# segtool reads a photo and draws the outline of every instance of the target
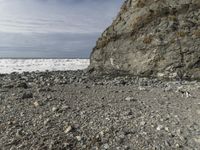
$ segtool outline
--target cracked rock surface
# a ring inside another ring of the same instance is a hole
[[[141,150],[145,150],[149,149],[154,150],[200,150],[200,144],[200,83],[195,81],[190,82],[186,81],[161,81],[157,79],[137,78],[125,76],[121,77],[101,76],[103,77],[93,77],[82,71],[68,71],[66,72],[54,72],[13,74],[0,76],[0,149],[5,150],[11,149],[28,150],[60,149],[79,150],[133,150],[137,149]]]
[[[90,69],[102,73],[112,73],[119,72],[129,74],[144,76],[150,76],[168,78],[200,78],[200,1],[198,0],[126,0],[121,9],[117,17],[113,22],[111,26],[107,28],[98,41],[91,55],[91,62]]]

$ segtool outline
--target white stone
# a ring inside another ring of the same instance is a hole
[[[158,125],[156,129],[157,130],[159,131],[163,129],[163,126],[162,125]]]
[[[68,133],[73,129],[71,128],[73,127],[69,126],[65,129],[64,133]]]

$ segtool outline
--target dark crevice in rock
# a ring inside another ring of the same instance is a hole
[[[193,68],[200,68],[200,57],[199,60],[197,62],[196,61],[192,67]]]

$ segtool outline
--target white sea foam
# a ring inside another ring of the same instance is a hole
[[[0,73],[8,73],[17,72],[21,73],[24,72],[41,71],[45,71],[47,70],[52,71],[56,71],[75,70],[79,70],[85,69],[87,68],[89,64],[89,60],[87,59],[0,59]]]

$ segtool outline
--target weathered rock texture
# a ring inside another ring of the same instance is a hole
[[[111,26],[106,29],[101,38],[99,38],[95,47],[91,55],[91,63],[90,68],[99,72],[106,73],[113,73],[118,72],[132,74],[132,75],[162,77],[177,77],[181,78],[185,77],[200,78],[200,0],[126,0],[122,7],[120,12],[117,17],[113,22]]]

